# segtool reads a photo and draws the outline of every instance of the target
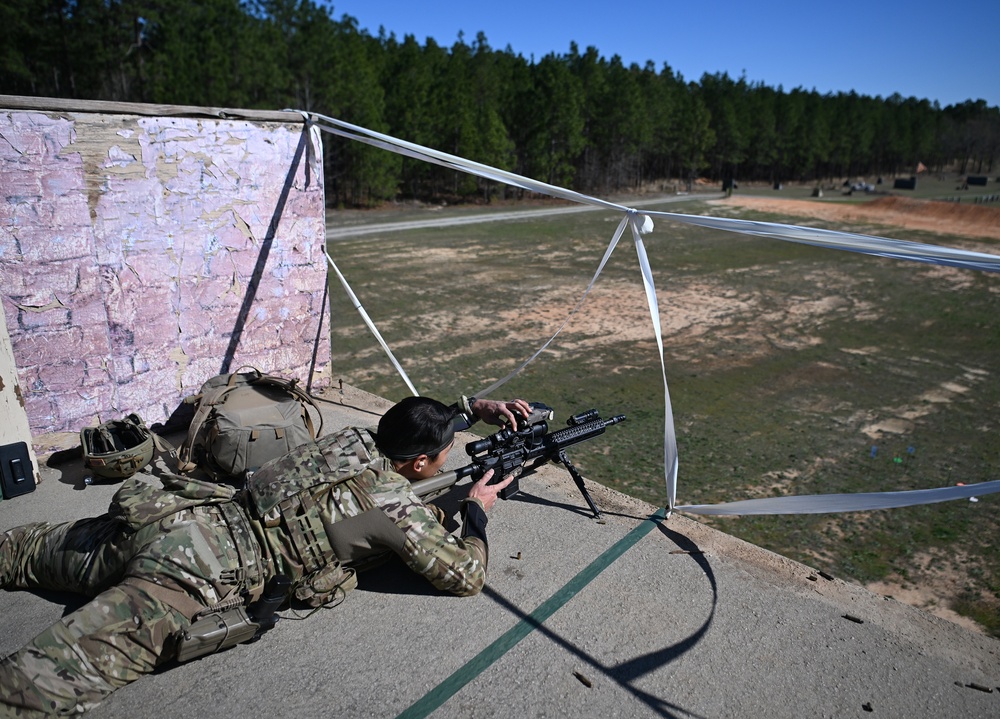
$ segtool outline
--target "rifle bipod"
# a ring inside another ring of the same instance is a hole
[[[558,461],[563,464],[572,477],[576,485],[592,511],[595,519],[600,520],[601,515],[585,486],[584,481],[582,476],[575,466],[569,459],[564,450],[560,450],[557,456]]]

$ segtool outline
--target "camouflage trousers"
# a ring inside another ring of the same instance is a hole
[[[63,617],[19,651],[0,661],[0,715],[25,717],[80,713],[97,705],[113,691],[141,677],[175,656],[174,634],[189,625],[195,614],[226,599],[241,588],[237,578],[241,576],[239,552],[218,506],[200,506],[173,514],[131,533],[125,530],[121,521],[108,515],[64,524],[38,523],[15,528],[0,534],[0,587],[7,589],[41,589],[73,592],[93,597],[90,602]]]

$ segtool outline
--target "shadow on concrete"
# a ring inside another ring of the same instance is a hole
[[[667,710],[678,708],[665,700],[633,687],[633,682],[653,671],[669,664],[694,648],[707,632],[714,618],[718,599],[718,589],[715,575],[707,558],[691,539],[670,529],[661,522],[656,527],[681,550],[687,552],[703,571],[712,589],[712,604],[708,617],[696,631],[681,641],[654,652],[645,654],[611,668],[606,672],[608,676],[633,693],[652,709],[666,716],[675,716]]]
[[[522,489],[519,493],[505,501],[517,502],[561,509],[585,516],[593,519],[593,515],[581,497],[579,506],[570,503],[558,502],[540,497],[527,493]],[[635,517],[638,519],[645,519],[645,517]]]
[[[55,479],[60,483],[71,487],[76,491],[82,491],[88,486],[84,479],[92,474],[83,466],[83,449],[80,444],[75,447],[54,452],[45,462],[46,466],[56,474]],[[112,480],[105,480],[110,484]]]
[[[680,641],[656,651],[642,655],[621,664],[610,666],[606,665],[547,627],[539,620],[517,607],[497,591],[488,586],[484,588],[483,593],[520,620],[623,688],[660,716],[672,718],[701,716],[663,698],[636,687],[633,683],[646,675],[671,663],[693,649],[704,637],[713,621],[718,600],[718,590],[715,575],[709,562],[694,541],[658,522],[656,527],[682,551],[688,553],[704,573],[712,589],[712,605],[708,617],[694,633]]]
[[[393,555],[375,566],[361,569],[358,574],[358,586],[356,591],[371,592],[396,595],[422,596],[443,595],[448,593],[436,588],[423,577],[410,570],[401,559]]]
[[[17,590],[37,597],[52,604],[63,606],[62,616],[65,617],[91,601],[91,598],[86,596],[67,591],[34,589],[32,590]]]
[[[519,502],[567,510],[573,513],[581,515],[594,520],[592,513],[581,496],[579,505],[566,502],[559,502],[536,496],[526,492],[522,489],[519,493],[506,501]],[[602,517],[611,516],[643,521],[647,519],[648,515],[630,514],[607,511],[598,506]]]

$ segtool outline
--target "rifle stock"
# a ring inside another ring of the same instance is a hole
[[[440,473],[430,478],[411,482],[411,487],[414,493],[422,499],[435,495],[449,488],[466,476],[472,476],[472,469],[475,465],[469,465],[458,469]]]

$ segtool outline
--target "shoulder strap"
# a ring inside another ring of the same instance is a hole
[[[196,404],[197,408],[190,424],[187,435],[177,453],[177,466],[179,471],[186,472],[194,470],[198,465],[192,461],[192,455],[196,439],[201,431],[202,427],[216,405],[221,404],[228,393],[246,384],[242,379],[238,372],[230,374],[225,384],[216,386],[206,390],[204,386],[199,394],[189,396],[183,401],[188,404]],[[254,369],[255,373],[260,376],[259,370]]]

